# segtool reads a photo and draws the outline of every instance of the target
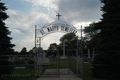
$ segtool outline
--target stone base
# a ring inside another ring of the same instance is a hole
[[[37,65],[50,65],[50,62],[41,62],[43,63],[38,62]]]
[[[67,59],[67,56],[66,55],[62,55],[60,59]]]
[[[43,59],[43,60],[40,58],[38,58],[37,66],[38,65],[50,65],[50,61],[49,58]]]

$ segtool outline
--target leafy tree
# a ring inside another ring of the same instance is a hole
[[[99,22],[94,22],[90,24],[88,25],[90,26],[86,26],[83,31],[84,31],[85,34],[84,41],[86,48],[92,50],[93,48],[98,49],[96,48],[99,43],[100,38],[101,38],[99,34],[101,30],[102,29],[96,29],[96,27]],[[95,44],[97,45],[94,45]]]
[[[76,48],[76,40],[77,40],[77,36],[75,34],[72,33],[68,33],[64,35],[60,38],[60,45],[63,45],[63,43],[65,39],[65,43],[67,45],[67,49],[75,49]],[[60,46],[59,47],[60,47]],[[62,47],[62,46],[61,47]]]
[[[52,45],[51,43],[47,51],[47,56],[54,55],[54,58],[57,54],[55,50],[57,50],[58,46],[56,43],[52,43]]]
[[[96,23],[94,27],[95,30],[99,30],[101,31],[94,36],[92,38],[90,41],[91,45],[94,45],[96,51],[95,52],[100,55],[96,56],[93,62],[93,67],[92,71],[94,76],[98,77],[113,78],[113,79],[117,78],[117,80],[118,80],[118,79],[120,75],[120,68],[119,70],[120,64],[120,31],[119,33],[120,27],[120,0],[102,0],[100,1],[104,4],[102,8],[101,9],[103,13],[102,17],[103,17],[100,22]]]
[[[21,54],[27,54],[27,50],[26,47],[23,47],[20,53]]]
[[[76,37],[76,35],[72,33],[68,33],[64,35],[60,38],[60,43],[58,47],[59,53],[61,55],[63,55],[63,43],[65,39],[65,45],[67,45],[65,48],[65,53],[67,56],[67,50],[71,50],[69,49],[74,50],[76,47],[76,42],[75,41],[76,39],[72,41],[72,39]],[[73,45],[73,43],[74,43],[74,44]]]
[[[58,46],[56,43],[52,43],[52,45],[51,43],[48,49],[49,50],[56,50]]]
[[[94,22],[90,24],[88,25],[90,26],[85,27],[84,31],[83,29],[84,33],[86,33],[86,35],[85,35],[88,40],[89,38],[89,40],[96,36],[98,32],[99,34],[100,30],[99,29],[97,30],[96,31],[95,27],[97,23],[98,22]]]
[[[64,35],[60,38],[60,45],[59,43],[58,48],[60,52],[59,53],[62,53],[62,51],[61,51],[63,47],[62,44],[63,46],[63,42],[65,39],[65,45],[67,45],[65,49],[66,49],[66,54],[67,52],[67,50],[73,50],[77,49],[77,43],[78,45],[78,49],[81,49],[81,38],[79,41],[78,36],[74,35],[76,34],[70,33],[68,33]],[[86,53],[86,47],[85,47],[87,43],[86,37],[83,37],[83,42],[82,40],[83,46],[83,52]],[[73,53],[71,54],[75,55],[77,54]],[[75,52],[74,50],[73,52]],[[81,54],[80,52],[79,54]],[[61,55],[62,55],[63,54],[61,54]]]
[[[9,16],[4,12],[7,10],[6,6],[4,6],[5,4],[0,1],[0,55],[6,55],[14,54],[14,52],[13,47],[16,45],[12,44],[11,45],[11,40],[12,38],[7,35],[10,35],[11,32],[8,30],[8,26],[7,28],[4,22]],[[10,74],[12,72],[13,68],[11,67],[0,67],[0,76],[4,75],[5,74]],[[2,57],[0,56],[0,66],[6,66],[11,64],[8,60],[8,58],[6,57]],[[0,79],[3,79],[1,76]]]

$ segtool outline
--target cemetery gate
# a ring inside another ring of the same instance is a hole
[[[55,21],[49,24],[44,26],[40,29],[37,29],[37,26],[35,26],[35,47],[34,51],[35,55],[35,77],[37,76],[41,77],[39,76],[44,76],[43,73],[44,75],[43,70],[44,72],[43,66],[46,65],[52,65],[56,64],[56,68],[55,66],[56,71],[56,75],[59,76],[60,72],[59,74],[59,61],[60,57],[57,49],[54,51],[56,55],[53,59],[52,61],[52,57],[50,60],[44,56],[47,56],[45,55],[46,53],[43,49],[42,51],[41,44],[41,38],[51,33],[59,32],[68,33],[72,33],[76,34],[80,29],[79,30],[74,27],[75,26],[70,25],[65,22],[60,20],[60,16],[62,16],[58,13],[59,14],[55,16],[58,16],[58,20]],[[67,54],[66,58],[67,57],[66,59],[68,60],[68,71],[69,73],[69,68],[73,65],[69,65],[69,64],[74,63],[76,68],[76,70],[72,72],[75,72],[77,76],[78,75],[80,74],[83,75],[83,58],[82,43],[82,25],[81,27],[81,45],[78,45],[78,43],[75,45],[77,45],[77,49],[73,50],[72,51],[75,53],[76,53],[75,56],[71,56],[69,55],[71,51],[72,50],[68,50],[67,49]],[[62,55],[63,59],[65,56],[63,51],[63,57]],[[63,50],[64,48],[66,46],[63,46]],[[79,52],[80,55],[78,55]],[[77,38],[78,40],[78,37]],[[75,59],[72,59],[73,58]]]

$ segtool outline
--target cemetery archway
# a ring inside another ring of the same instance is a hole
[[[65,22],[60,20],[60,16],[62,16],[58,13],[59,14],[55,16],[58,16],[58,20],[55,21],[49,24],[45,25],[40,29],[37,29],[37,26],[35,26],[35,47],[40,50],[37,50],[36,56],[35,60],[36,58],[35,63],[35,76],[40,75],[38,76],[42,76],[43,72],[42,73],[42,68],[43,62],[42,62],[44,51],[40,49],[41,47],[41,38],[49,34],[58,32],[67,33],[72,33],[76,34],[78,31],[74,26],[70,25]],[[75,50],[76,54],[76,59],[75,63],[76,67],[75,65],[76,69],[76,74],[78,75],[79,72],[78,67],[79,67],[78,62],[78,50]],[[57,68],[56,66],[57,71],[57,75],[59,75],[59,54],[57,49],[56,52],[55,50],[57,57],[56,59],[57,63],[56,61],[57,64]],[[63,49],[64,53],[63,51],[63,58],[65,58],[65,52]],[[70,52],[68,49],[67,54]],[[65,45],[64,44],[63,48],[64,50]],[[40,62],[40,64],[37,63]],[[40,58],[42,59],[37,59]],[[82,37],[81,38],[82,40]],[[68,61],[68,58],[67,59]],[[83,69],[82,70],[83,72]]]

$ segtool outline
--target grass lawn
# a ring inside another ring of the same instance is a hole
[[[84,63],[84,67],[83,65],[84,71],[83,72],[84,76],[78,76],[84,80],[109,80],[107,79],[101,79],[92,77],[92,72],[90,68],[91,66],[86,63]]]
[[[25,68],[27,69],[16,69],[12,72],[11,76],[13,77],[11,78],[8,77],[7,80],[35,80],[38,78],[35,78],[34,73],[34,69],[29,69]],[[42,72],[43,72],[48,68],[57,68],[57,60],[55,59],[51,59],[50,61],[51,65],[49,66],[42,66]],[[68,64],[67,60],[59,60],[60,65],[58,66],[61,68],[67,68],[67,64]],[[27,60],[25,60],[26,65],[27,64]],[[28,66],[24,66],[22,67],[26,67]]]
[[[51,63],[50,66],[42,66],[43,70],[41,71],[43,72],[46,70],[44,69],[51,68],[57,68],[57,60],[55,59],[51,59],[50,62]],[[64,59],[60,60],[59,59],[60,66],[59,64],[59,68],[67,68],[68,67],[67,64],[68,66],[68,61]]]
[[[92,77],[92,72],[90,68],[92,67],[86,63],[85,62],[83,67],[84,71],[83,69],[84,76],[78,76],[84,80],[109,80],[107,79],[100,79]],[[76,60],[74,59],[70,59],[69,62],[70,62],[69,65],[70,69],[76,74]]]
[[[15,76],[15,77],[7,79],[8,80],[35,80],[38,78],[35,78],[34,73],[34,69],[29,69],[25,68],[27,69],[15,69],[15,72],[14,70],[12,75]],[[59,60],[60,66],[59,64],[59,68],[67,68],[68,67],[68,63],[69,64],[69,68],[76,74],[76,60],[74,59],[69,59],[69,63],[68,62],[68,60],[62,59],[63,60]],[[84,76],[78,76],[84,80],[108,80],[106,79],[102,79],[94,78],[92,77],[92,73],[90,68],[91,66],[85,63],[84,64]],[[42,72],[43,72],[48,68],[57,68],[57,63],[56,65],[57,61],[58,60],[52,59],[50,61],[51,64],[48,66],[43,66],[42,68]]]
[[[71,70],[72,71],[76,74],[76,60],[74,59],[69,59],[69,67]]]
[[[36,80],[36,78],[34,76],[34,69],[14,69],[16,70],[12,72],[14,73],[11,74],[12,77],[11,78],[7,78],[7,80]]]

